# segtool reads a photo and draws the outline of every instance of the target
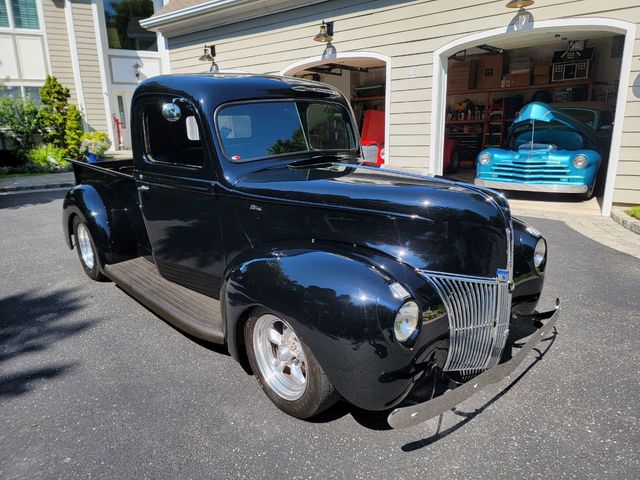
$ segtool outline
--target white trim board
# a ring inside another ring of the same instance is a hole
[[[83,126],[85,130],[87,129],[86,112],[85,102],[79,63],[77,49],[74,27],[73,26],[73,16],[71,0],[65,0],[64,9],[66,27],[68,40],[70,51],[70,57],[76,95],[76,99],[80,110],[83,116]]]
[[[112,142],[111,150],[113,150],[118,143],[113,123],[111,107],[111,99],[110,97],[111,87],[109,79],[110,75],[107,70],[109,67],[107,59],[106,50],[107,41],[105,29],[106,23],[104,20],[104,6],[101,0],[91,0],[92,13],[95,29],[95,35],[97,50],[97,55],[100,73],[102,90],[103,90],[103,100],[107,124],[107,132]]]
[[[448,58],[455,53],[479,44],[490,43],[492,38],[508,35],[513,36],[529,34],[533,31],[551,30],[558,33],[565,29],[592,31],[602,31],[625,35],[625,40],[621,66],[620,77],[612,137],[603,202],[601,213],[604,217],[610,215],[613,199],[614,187],[622,138],[622,132],[628,93],[634,42],[636,34],[636,27],[633,23],[607,18],[577,18],[575,19],[560,19],[534,22],[528,21],[519,25],[511,24],[507,26],[467,35],[446,44],[435,51],[433,59],[433,84],[432,88],[433,108],[430,133],[430,152],[429,165],[431,174],[443,174],[444,133],[446,112],[446,98]]]
[[[320,65],[327,63],[335,63],[335,60],[353,60],[365,58],[370,58],[379,60],[385,63],[385,143],[384,147],[385,153],[385,166],[391,166],[390,125],[391,95],[391,83],[392,77],[391,58],[385,55],[375,52],[367,52],[353,51],[351,52],[339,52],[330,56],[320,55],[300,60],[289,65],[279,72],[280,75],[292,75],[307,68]]]

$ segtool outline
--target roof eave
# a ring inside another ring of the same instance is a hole
[[[201,4],[141,20],[140,25],[148,30],[161,33],[166,36],[178,35],[238,22],[323,2],[328,0],[262,0],[258,2],[251,0],[210,0]]]

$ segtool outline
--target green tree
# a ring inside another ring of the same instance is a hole
[[[60,84],[56,78],[48,75],[44,85],[40,90],[40,95],[42,104],[41,111],[41,119],[43,131],[43,138],[45,142],[50,143],[62,149],[66,149],[66,136],[67,114],[69,107],[69,100],[70,96],[69,89]]]
[[[2,97],[0,100],[0,127],[2,134],[18,145],[18,155],[23,157],[25,152],[35,145],[35,137],[39,133],[41,128],[39,112],[39,108],[32,99],[19,97],[15,98],[11,97]]]
[[[82,115],[79,109],[75,105],[70,104],[66,114],[65,131],[65,145],[63,152],[65,157],[77,158],[79,155],[79,148],[82,141],[82,137],[84,132],[82,122]]]

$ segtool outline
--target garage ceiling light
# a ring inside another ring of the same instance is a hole
[[[535,3],[534,0],[510,0],[506,5],[507,8],[524,8],[532,5]]]

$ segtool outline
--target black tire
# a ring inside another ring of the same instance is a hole
[[[583,201],[587,201],[594,197],[594,196],[596,189],[597,181],[594,181],[594,182],[591,188],[585,192],[581,194],[580,195]]]
[[[108,281],[107,277],[105,277],[100,268],[97,252],[98,252],[88,227],[81,219],[80,217],[76,216],[73,221],[73,226],[74,244],[82,267],[85,272],[92,280],[99,281]],[[88,236],[89,244],[93,257],[93,265],[88,265],[82,255],[78,231],[79,228],[85,228]]]
[[[287,400],[281,396],[269,386],[259,366],[253,340],[254,332],[258,319],[266,315],[273,315],[281,319],[280,315],[262,308],[254,310],[244,326],[244,337],[248,359],[254,374],[261,388],[273,403],[282,411],[296,418],[305,419],[312,417],[331,407],[340,399],[340,395],[331,383],[308,346],[298,337],[299,343],[304,352],[306,369],[306,387],[301,397],[295,400]]]

